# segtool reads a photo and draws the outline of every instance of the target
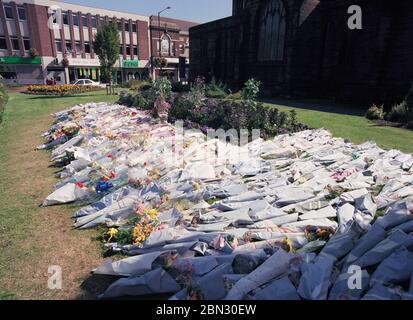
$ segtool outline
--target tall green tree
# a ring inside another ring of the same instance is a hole
[[[94,36],[94,51],[98,56],[100,61],[101,69],[101,75],[106,81],[110,81],[112,84],[115,74],[115,70],[114,66],[119,57],[120,39],[118,29],[115,23],[113,21],[103,25]]]

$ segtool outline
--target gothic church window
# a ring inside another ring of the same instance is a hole
[[[286,27],[286,11],[282,0],[269,0],[263,10],[260,18],[259,29],[259,36],[258,59],[260,61],[282,61],[284,56],[284,51]]]

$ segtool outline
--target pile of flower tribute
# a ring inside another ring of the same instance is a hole
[[[241,146],[228,143],[225,139],[209,138],[200,132],[155,120],[147,113],[122,106],[102,103],[80,105],[56,114],[56,122],[44,136],[47,143],[39,148],[52,148],[52,161],[63,168],[58,174],[61,180],[44,202],[44,206],[72,203],[85,205],[74,213],[74,228],[84,229],[102,226],[106,228],[102,237],[108,250],[125,254],[130,257],[114,262],[106,259],[94,273],[120,276],[100,297],[107,298],[132,295],[165,294],[174,299],[406,299],[412,298],[413,245],[413,157],[396,150],[385,151],[370,141],[359,146],[333,136],[325,130],[308,130],[294,134],[280,135],[270,140],[257,139]],[[348,287],[355,276],[357,285]]]

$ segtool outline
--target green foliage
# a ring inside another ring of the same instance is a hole
[[[4,110],[9,98],[5,87],[3,83],[0,83],[0,124],[2,120],[2,117]]]
[[[403,102],[392,107],[391,111],[388,113],[387,118],[388,120],[396,122],[405,123],[412,122],[413,120],[413,84]]]
[[[197,107],[201,105],[203,100],[204,98],[205,100],[205,92],[206,88],[204,79],[197,77],[193,83],[191,85],[190,91],[188,97],[189,102],[194,106]]]
[[[237,91],[239,92],[232,93],[228,95],[225,99],[230,100],[241,100],[242,98],[241,91]]]
[[[132,228],[124,230],[125,229],[119,229],[117,234],[113,240],[119,244],[119,245],[123,245],[132,244],[133,242],[133,228]]]
[[[119,57],[120,39],[118,29],[115,23],[112,20],[112,22],[104,24],[97,32],[94,37],[94,41],[93,44],[94,48],[94,52],[98,55],[100,61],[101,67],[101,71],[102,77],[108,81],[112,82],[116,71],[114,68],[114,66]]]
[[[386,118],[390,121],[395,122],[406,123],[410,121],[413,121],[413,109],[409,108],[408,104],[404,100],[403,102],[392,107],[391,111],[387,114]]]
[[[216,82],[215,77],[211,82],[207,84],[205,89],[206,91],[206,96],[212,98],[224,98],[228,96],[228,89],[226,85],[222,82],[221,81],[217,81]]]
[[[169,122],[173,122],[177,120],[185,120],[189,118],[190,116],[190,102],[186,99],[179,97],[174,100],[174,101],[169,111],[168,116],[168,120]]]
[[[39,57],[39,53],[36,48],[30,48],[30,56],[33,58],[37,57],[38,55]]]
[[[297,117],[297,112],[293,109],[291,109],[289,114],[288,123],[289,127],[294,129],[298,127],[299,125]]]
[[[384,109],[383,111],[383,106],[378,106],[375,104],[373,104],[367,111],[365,116],[366,116],[367,119],[372,120],[383,120],[385,116]]]
[[[220,128],[226,130],[233,128],[237,130],[242,129],[246,129],[250,130],[257,129],[261,130],[262,136],[274,135],[280,133],[294,132],[308,129],[305,125],[298,123],[295,112],[291,112],[289,117],[285,112],[280,112],[275,108],[269,108],[258,102],[245,101],[241,100],[236,101],[232,100],[206,99],[198,106],[194,105],[188,98],[184,97],[176,98],[169,112],[169,121],[173,122],[179,119],[188,121],[196,124],[202,127],[210,127],[216,129]]]
[[[138,109],[145,110],[150,110],[152,109],[154,105],[155,97],[156,97],[154,92],[151,88],[150,90],[142,91],[129,92],[124,90],[120,92],[119,97],[119,101],[118,99],[117,103],[130,107],[134,107]]]
[[[150,80],[140,80],[132,79],[126,82],[121,85],[122,88],[126,88],[132,90],[150,90],[148,89],[152,88],[152,84]]]
[[[260,87],[262,83],[260,81],[253,79],[249,79],[244,85],[244,87],[241,92],[241,97],[243,100],[250,101],[256,101],[257,98],[260,91]]]
[[[157,79],[153,82],[153,86],[152,89],[153,89],[156,96],[163,95],[166,99],[167,101],[171,101],[172,95],[172,85],[170,81],[165,77],[162,77]]]

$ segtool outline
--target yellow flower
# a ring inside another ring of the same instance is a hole
[[[107,233],[107,234],[109,237],[109,238],[107,242],[110,242],[111,239],[118,234],[118,230],[115,228],[110,228]]]
[[[155,209],[149,209],[151,210],[147,210],[146,213],[151,219],[155,219],[157,217],[158,213],[159,212]]]
[[[153,226],[149,224],[148,224],[144,226],[144,233],[145,237],[147,237],[151,234],[153,230]]]
[[[133,238],[134,244],[138,244],[144,241],[146,238],[145,234],[142,231],[143,228],[141,224],[137,224],[134,228],[133,233]]]

